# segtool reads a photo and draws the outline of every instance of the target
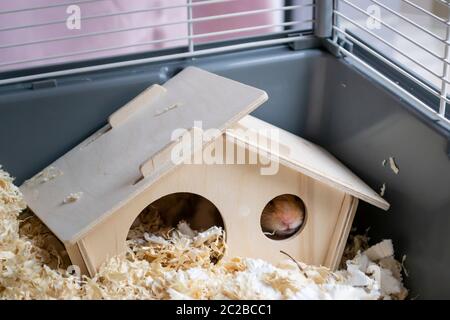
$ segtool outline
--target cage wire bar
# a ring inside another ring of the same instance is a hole
[[[165,53],[149,57],[110,63],[98,64],[77,68],[3,79],[0,78],[0,85],[29,81],[45,78],[62,76],[71,74],[101,70],[183,58],[191,58],[199,56],[279,44],[291,43],[308,37],[308,30],[314,29],[315,20],[313,12],[316,5],[315,1],[310,0],[298,1],[296,5],[289,1],[281,1],[282,5],[274,7],[195,17],[192,9],[208,5],[238,2],[242,0],[208,0],[200,1],[186,0],[185,4],[170,4],[141,9],[81,16],[80,21],[95,21],[96,19],[180,8],[185,8],[187,12],[187,19],[171,21],[163,23],[137,26],[71,35],[4,44],[0,44],[0,57],[2,50],[14,48],[26,48],[31,45],[39,45],[60,42],[77,39],[84,39],[88,40],[92,37],[103,36],[123,32],[143,30],[180,25],[187,25],[187,35],[159,39],[124,45],[119,45],[71,52],[28,59],[20,59],[12,61],[0,61],[0,72],[8,72],[18,70],[25,65],[26,69],[30,63],[42,63],[38,66],[49,66],[52,60],[65,59],[74,59],[69,62],[83,61],[82,57],[90,54],[105,53],[123,49],[143,47],[151,45],[173,43],[180,41],[186,41],[186,51],[174,53]],[[256,16],[261,14],[293,12],[300,10],[311,10],[311,18],[302,18],[268,24],[260,24],[217,31],[200,33],[194,33],[195,24],[208,21],[213,22],[231,18]],[[33,28],[65,24],[67,20],[58,19],[36,23],[31,23],[15,26],[0,27],[0,33]],[[68,3],[29,8],[0,11],[0,18],[5,15],[15,13],[61,7],[67,7]],[[207,41],[209,37],[230,35],[230,44],[225,42],[217,44]],[[239,35],[251,31],[261,31],[261,36],[271,35],[270,39],[262,40],[258,37],[250,38]],[[70,4],[83,4],[99,2],[108,0],[85,0],[71,2]],[[281,32],[263,32],[265,29],[282,28]],[[196,40],[202,40],[201,44],[210,44],[206,47],[197,46]],[[310,24],[311,28],[307,28]]]
[[[394,2],[384,3],[379,0],[368,0],[364,2],[378,7],[397,19],[394,23],[372,13],[367,8],[361,5],[361,1],[349,0],[330,0],[333,6],[325,8],[332,11],[331,39],[327,40],[337,49],[337,53],[357,65],[371,72],[384,81],[391,87],[404,93],[412,99],[436,121],[444,121],[448,126],[450,119],[446,116],[447,106],[450,101],[449,97],[450,51],[450,16],[443,18],[423,7],[409,0],[398,0],[397,5],[404,5],[413,9],[425,17],[429,18],[433,23],[442,25],[445,29],[445,37],[439,36],[431,27],[423,25],[413,20],[396,8],[392,7]],[[356,45],[371,56],[387,65],[439,100],[439,105],[435,107],[428,105],[418,97],[406,89],[399,83],[391,79],[371,64],[363,57],[354,53],[349,43]],[[441,71],[437,72],[424,63],[419,61],[412,56],[410,51],[404,46],[393,43],[384,35],[368,29],[355,16],[345,12],[344,5],[349,10],[356,12],[360,15],[377,22],[384,28],[396,36],[414,46],[417,50],[427,54],[442,63]],[[421,31],[432,39],[443,45],[444,53],[439,54],[406,33],[399,28],[401,23]],[[402,65],[377,48],[376,44],[383,45],[412,63],[414,67]],[[436,86],[427,79],[418,75],[417,70],[427,72],[439,80],[440,85]],[[450,15],[450,5],[447,1],[435,0],[429,0],[430,4],[435,2],[444,7]],[[317,25],[322,24],[318,20]]]
[[[37,44],[74,39],[103,35],[128,31],[133,31],[137,30],[170,26],[184,24],[188,24],[188,37],[182,37],[176,38],[176,40],[183,39],[190,39],[190,37],[194,36],[193,27],[194,23],[202,22],[221,19],[237,17],[265,13],[269,13],[277,11],[285,11],[311,7],[314,5],[307,5],[285,6],[281,8],[264,9],[248,11],[197,18],[196,19],[192,18],[192,6],[188,4],[188,19],[178,21],[159,24],[153,24],[135,27],[116,29],[99,32],[88,33],[79,35],[38,40],[15,44],[1,45],[0,49],[4,49],[9,48],[25,46],[33,44]],[[46,23],[44,24],[38,24],[9,28],[0,29],[0,32],[5,31],[10,31],[24,28],[26,27],[45,26],[54,23]],[[312,22],[312,20],[305,20],[301,21],[293,21],[292,24],[298,24]],[[244,27],[239,29],[224,30],[228,32],[238,32]],[[214,33],[213,32],[197,35],[207,37]],[[168,39],[154,40],[156,41],[163,42],[168,42],[172,40]],[[163,7],[166,8],[177,8],[180,6],[174,6],[172,7]],[[110,17],[114,15],[104,15],[101,17]],[[194,49],[189,46],[190,50],[191,53]],[[275,26],[282,25],[281,24],[275,24]],[[265,26],[255,26],[258,27],[267,27]],[[219,3],[214,1],[210,3]],[[192,0],[188,0],[190,4]],[[230,0],[225,1],[229,2]]]
[[[194,17],[194,9],[203,6],[238,2],[243,0],[205,0],[201,1],[188,0],[183,4],[168,4],[144,8],[136,8],[124,11],[81,15],[80,20],[86,22],[104,18],[117,17],[175,9],[186,9],[187,18],[168,22],[135,26],[40,39],[0,44],[0,57],[3,50],[22,48],[26,50],[28,46],[50,44],[79,39],[85,40],[120,33],[182,25],[187,27],[186,35],[169,38],[154,39],[137,43],[89,49],[28,59],[20,59],[12,61],[0,61],[0,69],[9,68],[13,71],[37,62],[43,66],[51,65],[52,60],[68,59],[74,62],[88,60],[82,56],[106,53],[133,48],[186,41],[185,50],[131,60],[91,65],[84,67],[0,79],[1,85],[100,70],[185,58],[260,47],[264,46],[291,43],[308,38],[305,26],[312,26],[310,30],[316,38],[323,39],[337,49],[337,54],[375,74],[391,86],[405,93],[438,121],[443,120],[450,123],[446,115],[449,100],[450,52],[450,5],[448,1],[440,0],[428,0],[447,9],[448,15],[444,18],[410,0],[400,0],[394,1],[414,10],[445,28],[445,35],[440,35],[431,28],[413,20],[392,5],[393,1],[388,2],[381,0],[347,0],[283,1],[284,5],[273,7]],[[311,18],[289,19],[275,23],[256,25],[195,34],[195,25],[204,22],[212,22],[239,17],[249,17],[278,12],[294,17],[299,10],[311,10]],[[355,44],[369,55],[382,62],[440,101],[437,107],[430,106],[377,69],[365,59],[353,51],[349,43]],[[384,28],[443,64],[441,70],[435,70],[428,65],[414,58],[408,50],[390,41],[383,35],[368,29],[353,15],[346,13],[343,7],[349,8],[360,15],[377,22]],[[67,3],[56,3],[50,5],[0,11],[0,17],[12,14],[78,5],[92,4],[109,0],[80,0]],[[444,47],[443,53],[436,52],[399,28],[399,24],[405,24],[422,32]],[[65,24],[65,18],[0,27],[0,34],[15,31]],[[373,46],[373,41],[383,45],[411,63],[414,67],[402,65]],[[394,23],[371,13],[360,3],[371,3],[398,20]],[[271,39],[249,38],[239,35],[251,31],[261,31],[262,35],[271,35]],[[230,36],[233,42],[216,44],[206,40],[216,36]],[[421,70],[440,81],[438,86],[416,73],[415,70]],[[262,32],[272,28],[283,28],[284,32]],[[355,33],[355,29],[373,40],[371,42]],[[346,27],[344,22],[353,28]]]
[[[448,79],[449,71],[449,63],[448,61],[450,57],[449,47],[450,35],[450,26],[449,28],[450,15],[447,20],[446,27],[446,42],[444,52],[444,59],[445,59],[443,71],[444,77],[444,79]],[[446,100],[448,93],[448,84],[445,80],[444,82],[443,80],[440,93],[441,95],[440,99],[439,114],[445,117],[446,113],[447,99]]]

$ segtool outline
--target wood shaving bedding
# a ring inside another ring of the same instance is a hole
[[[63,175],[63,172],[59,169],[55,167],[51,166],[45,169],[37,174],[33,177],[25,182],[27,184],[31,185],[31,186],[39,184],[45,183],[52,180],[57,178],[58,177]]]
[[[394,157],[389,157],[389,162],[391,170],[397,175],[398,175],[400,170],[399,169],[396,163],[396,161]]]
[[[0,168],[0,299],[7,299],[405,299],[407,292],[402,284],[401,265],[392,256],[384,257],[377,263],[371,260],[362,252],[368,248],[367,237],[354,237],[344,256],[353,256],[343,264],[345,269],[335,272],[323,267],[316,267],[288,260],[275,266],[262,260],[236,257],[220,260],[226,249],[225,234],[221,228],[213,227],[203,232],[197,232],[182,222],[175,228],[165,227],[158,215],[148,215],[133,225],[127,241],[128,250],[126,254],[112,258],[103,265],[95,277],[79,277],[70,273],[68,256],[61,244],[47,228],[28,210],[19,189],[13,185],[11,177]]]
[[[379,193],[381,197],[384,197],[386,190],[386,183],[383,183],[380,189],[380,192]]]
[[[83,193],[81,192],[77,192],[75,193],[71,193],[67,196],[64,198],[63,203],[66,204],[73,203],[77,201],[82,198]]]

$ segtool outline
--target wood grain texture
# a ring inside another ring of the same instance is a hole
[[[111,216],[78,241],[89,272],[92,276],[107,258],[125,252],[125,240],[132,223],[142,210],[148,205],[166,195],[178,192],[189,192],[198,194],[213,202],[221,212],[227,234],[227,242],[228,246],[227,257],[240,256],[259,258],[275,263],[286,258],[280,253],[281,249],[301,261],[316,265],[322,265],[335,269],[339,263],[357,207],[358,199],[332,184],[303,173],[299,166],[281,164],[278,172],[274,175],[261,175],[261,169],[268,164],[247,164],[181,165],[126,202]],[[261,231],[260,216],[263,209],[270,200],[281,194],[293,194],[299,196],[305,203],[307,215],[305,225],[300,234],[285,240],[278,241],[267,238]],[[283,139],[283,146],[279,148],[280,153],[294,155],[306,146],[305,152],[317,152],[315,160],[320,162],[321,155],[342,171],[340,163],[321,149],[305,140],[296,140]],[[234,149],[232,162],[236,163],[238,154],[244,154],[247,161],[252,155],[257,159],[268,154],[246,142],[244,131],[227,131],[222,140],[231,143],[229,138],[239,136],[241,140],[231,140]],[[249,128],[247,120],[250,117],[246,117],[235,126],[241,129]],[[265,128],[278,129],[263,122]],[[281,131],[280,138],[287,134]]]
[[[265,92],[196,68],[189,67],[162,86],[155,86],[144,92],[109,118],[110,126],[104,128],[52,164],[62,174],[42,182],[30,181],[22,185],[21,189],[29,206],[66,246],[73,262],[81,265],[84,272],[94,275],[106,259],[125,252],[127,234],[134,220],[145,207],[162,197],[177,192],[188,192],[200,195],[214,203],[222,215],[227,235],[227,257],[238,256],[264,259],[274,263],[286,258],[280,251],[285,251],[295,258],[306,263],[334,268],[339,263],[358,203],[358,198],[384,209],[389,209],[389,204],[329,153],[310,142],[255,118],[246,115],[268,99]],[[258,159],[259,163],[234,164],[181,164],[171,161],[171,149],[177,144],[172,141],[174,129],[184,129],[191,135],[198,127],[201,120],[202,130],[217,129],[210,141],[204,141],[187,155],[195,158],[217,143],[228,144],[235,148],[233,163],[244,153],[244,159]],[[261,213],[269,201],[282,194],[292,194],[301,197],[306,207],[306,222],[300,233],[288,239],[279,241],[270,239],[263,234],[260,224]],[[267,167],[267,158],[280,167],[273,175],[262,174]],[[254,132],[265,137],[267,145],[259,138],[252,140],[248,132]],[[80,195],[72,202],[64,204],[64,199],[71,194]],[[269,148],[272,143],[277,143],[278,149]],[[276,130],[276,139],[270,134]],[[219,135],[223,141],[215,140]]]
[[[77,266],[80,268],[80,273],[83,274],[90,274],[79,249],[78,244],[68,245],[66,243],[65,247],[71,261],[72,265]]]
[[[327,151],[320,147],[302,138],[283,130],[279,129],[279,141],[284,145],[290,146],[287,152],[285,148],[280,148],[276,154],[272,152],[272,156],[279,159],[280,163],[342,191],[378,207],[385,210],[389,209],[390,204]],[[263,131],[274,127],[267,123],[251,116],[245,116],[235,127],[240,129],[244,128],[257,131]],[[259,147],[254,142],[249,140],[247,135],[241,134],[241,130],[226,132],[234,138],[255,147]]]
[[[155,84],[145,90],[140,94],[124,106],[109,116],[108,121],[112,128],[116,128],[120,125],[127,121],[130,117],[136,114],[139,110],[144,108],[149,107],[160,97],[168,91],[165,88],[157,84]]]
[[[336,270],[338,267],[344,251],[354,218],[358,205],[358,199],[350,195],[346,195],[343,200],[341,208],[339,212],[338,222],[335,227],[324,265],[328,266],[331,270]]]
[[[249,165],[181,165],[149,187],[118,209],[116,213],[83,237],[85,256],[90,260],[89,264],[97,269],[106,258],[123,253],[125,249],[125,241],[129,230],[134,220],[145,207],[163,196],[178,192],[188,192],[198,194],[206,198],[216,205],[222,216],[226,230],[226,238],[228,246],[226,257],[237,256],[259,258],[275,263],[287,258],[279,252],[283,250],[301,261],[316,265],[327,265],[327,257],[337,225],[343,224],[339,220],[347,220],[346,216],[341,210],[346,193],[296,171],[286,166],[281,166],[277,174],[272,176],[260,174],[261,164]],[[263,234],[260,224],[260,217],[263,209],[270,200],[281,194],[293,194],[299,196],[305,203],[307,215],[305,226],[301,232],[291,238],[279,241],[270,239]]]
[[[145,107],[136,107],[135,115],[126,117],[126,121],[119,121],[120,125],[108,131],[104,130],[73,149],[50,165],[62,171],[63,175],[43,183],[25,183],[20,187],[28,204],[36,214],[55,234],[63,242],[73,244],[94,227],[100,224],[123,205],[174,168],[174,164],[169,161],[159,166],[159,170],[149,175],[139,183],[134,184],[141,176],[140,167],[144,162],[158,153],[170,142],[173,131],[178,128],[191,128],[195,121],[202,121],[203,129],[215,128],[223,131],[268,99],[267,94],[263,91],[213,74],[190,66],[164,84],[166,92],[147,105],[145,99],[137,99],[136,103],[146,103]],[[71,193],[83,193],[79,200],[69,204],[63,204],[63,199]]]

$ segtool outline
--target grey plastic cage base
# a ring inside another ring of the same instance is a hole
[[[373,239],[393,238],[398,257],[407,254],[406,264],[410,277],[405,280],[413,298],[450,298],[450,251],[448,247],[450,240],[450,163],[447,153],[449,133],[435,127],[431,121],[424,121],[402,100],[343,61],[318,49],[293,51],[283,46],[236,53],[231,53],[176,62],[156,64],[62,78],[53,83],[56,87],[37,86],[31,90],[29,85],[17,85],[0,88],[0,164],[21,182],[39,171],[106,123],[107,116],[152,83],[161,83],[185,66],[192,64],[268,91],[270,100],[253,114],[258,117],[322,145],[330,151],[377,190],[386,182],[386,198],[393,205],[387,213],[365,204],[359,206],[356,222],[363,230],[370,225]],[[397,176],[387,167],[382,167],[382,160],[394,155],[401,171]]]

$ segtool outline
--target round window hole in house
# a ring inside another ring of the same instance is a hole
[[[266,206],[265,206],[261,215],[260,221],[262,232],[269,238],[273,240],[283,240],[291,238],[299,234],[305,226],[307,216],[305,204],[298,196],[290,194],[284,194],[276,197],[269,201]]]
[[[169,241],[177,241],[177,236],[173,233],[177,231],[185,237],[194,239],[199,233],[204,232],[215,226],[221,228],[225,231],[225,227],[223,219],[217,207],[209,200],[204,197],[197,194],[185,192],[179,192],[164,196],[153,202],[143,209],[132,225],[127,238],[137,243],[145,243],[150,237],[155,236],[162,237]],[[223,240],[223,245],[211,251],[211,262],[216,263],[221,259],[225,251],[225,233],[222,233],[223,236],[219,236],[219,242]],[[203,243],[208,246],[208,242]],[[223,251],[219,249],[223,246]]]

